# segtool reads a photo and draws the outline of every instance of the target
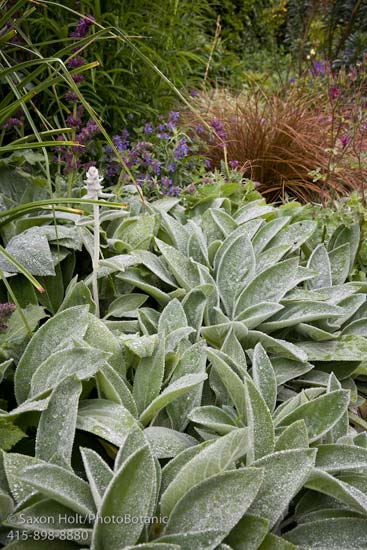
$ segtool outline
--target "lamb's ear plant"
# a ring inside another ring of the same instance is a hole
[[[14,376],[16,403],[9,400],[0,412],[0,433],[6,434],[0,466],[1,541],[10,549],[18,546],[17,538],[28,538],[26,549],[41,548],[37,533],[42,532],[49,548],[107,548],[208,549],[339,548],[342,533],[344,548],[359,548],[367,533],[367,438],[364,419],[356,413],[364,401],[366,298],[364,283],[346,282],[357,250],[358,231],[337,230],[328,242],[312,248],[310,239],[316,227],[313,221],[296,222],[261,202],[252,202],[231,213],[218,202],[200,206],[200,215],[169,200],[151,204],[143,214],[101,214],[104,259],[99,260],[98,278],[103,295],[103,319],[94,316],[91,304],[63,307],[35,333],[17,363]],[[13,365],[4,363],[5,384],[12,384]],[[36,431],[34,451],[27,443]],[[40,527],[42,515],[50,519]]]

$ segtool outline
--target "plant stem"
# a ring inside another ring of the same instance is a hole
[[[100,317],[99,305],[98,282],[98,277],[97,279],[99,264],[100,242],[100,228],[99,207],[98,203],[93,205],[94,225],[94,246],[92,264],[93,271],[92,274],[92,284],[93,296],[95,303],[96,307],[95,316]]]

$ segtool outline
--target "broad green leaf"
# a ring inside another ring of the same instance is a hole
[[[269,529],[268,521],[263,518],[247,514],[244,515],[233,529],[225,540],[233,550],[257,550],[267,533]]]
[[[307,267],[316,271],[318,275],[311,279],[308,283],[308,287],[312,289],[318,289],[324,287],[328,287],[332,286],[332,277],[330,261],[328,252],[323,244],[319,244],[313,251],[310,257],[308,262]]]
[[[256,269],[257,273],[261,273],[272,266],[278,263],[291,249],[291,245],[280,245],[280,246],[270,248],[270,249],[266,250],[260,254],[256,258]]]
[[[367,522],[365,519],[349,518],[331,518],[329,519],[306,523],[299,526],[283,535],[286,539],[299,546],[306,549],[321,548],[331,550],[360,550],[365,544],[367,536]]]
[[[175,330],[183,327],[187,327],[187,321],[185,312],[179,300],[175,299],[168,303],[162,312],[159,319],[158,328],[158,333],[169,333]]]
[[[55,388],[52,393],[47,409],[41,413],[37,431],[36,444],[36,457],[47,462],[51,462],[66,467],[71,467],[71,458],[76,427],[76,422],[79,400],[82,390],[82,383],[73,376],[66,379],[59,383]]]
[[[120,404],[128,410],[134,417],[138,417],[138,413],[136,404],[129,388],[124,380],[110,365],[106,364],[97,374],[98,387],[100,395],[100,397],[103,397],[115,403]]]
[[[44,462],[36,458],[30,456],[11,452],[13,453],[3,453],[4,469],[10,492],[16,503],[18,504],[26,500],[30,496],[36,492],[33,486],[25,482],[22,478],[24,471],[30,466],[45,464]]]
[[[246,347],[255,347],[256,344],[260,342],[267,352],[273,353],[286,358],[304,362],[308,359],[307,353],[299,346],[297,341],[297,345],[294,344],[285,340],[274,338],[271,336],[262,332],[252,330],[248,332],[246,340]]]
[[[252,362],[252,375],[255,385],[259,391],[271,413],[274,409],[276,404],[277,392],[277,382],[274,370],[271,361],[260,343],[255,346]]]
[[[139,269],[134,269],[130,268],[125,272],[119,273],[116,277],[121,280],[128,284],[133,286],[143,291],[154,298],[159,304],[164,306],[171,300],[170,295],[163,291],[154,284],[149,282],[149,278],[143,277]]]
[[[298,407],[288,415],[280,419],[275,421],[275,425],[287,426],[298,420],[303,419],[307,427],[309,441],[314,442],[331,429],[340,419],[348,408],[349,402],[349,391],[345,390],[338,390],[320,396]]]
[[[99,512],[102,522],[95,522],[91,548],[95,550],[109,550],[113,548],[122,548],[137,543],[145,522],[140,521],[117,523],[103,522],[103,518],[120,517],[127,515],[136,518],[149,516],[152,495],[156,489],[156,478],[154,461],[148,446],[133,453],[115,474],[105,492]]]
[[[318,450],[316,461],[316,467],[321,470],[332,473],[345,470],[358,469],[367,469],[367,449],[357,446],[334,444],[330,444],[328,445],[321,445]]]
[[[288,290],[294,286],[293,281],[296,274],[299,262],[297,258],[293,258],[279,263],[267,269],[255,277],[240,294],[235,305],[235,315],[238,315],[251,306],[264,302],[276,302],[280,300]]]
[[[323,361],[330,362],[343,361],[347,362],[360,361],[364,361],[367,353],[367,339],[360,336],[349,335],[340,337],[340,339],[327,342],[300,342],[296,344],[307,354],[309,361]]]
[[[125,346],[134,354],[141,358],[150,357],[153,355],[158,339],[157,334],[138,337],[132,336],[127,337],[124,341]]]
[[[86,332],[89,321],[88,307],[84,306],[77,306],[61,312],[57,314],[43,325],[35,334],[26,348],[18,364],[15,376],[15,393],[19,404],[26,400],[30,390],[31,380],[32,376],[40,364],[45,360],[53,353],[59,349],[63,349],[67,343],[71,338],[83,338]]]
[[[8,368],[13,364],[13,360],[11,359],[7,359],[9,360],[6,360],[1,363],[0,364],[0,383],[3,381],[5,374]]]
[[[198,443],[196,439],[185,433],[180,432],[164,427],[156,426],[152,426],[144,429],[144,435],[151,448],[153,456],[159,459],[174,457],[187,448],[197,444]]]
[[[279,436],[276,441],[275,448],[276,451],[280,451],[292,449],[303,448],[309,448],[309,442],[308,438],[307,427],[304,420],[298,420],[291,424],[286,428],[283,431]]]
[[[156,232],[157,226],[157,217],[154,215],[149,215],[145,214],[135,218],[130,218],[123,220],[119,227],[115,230],[113,237],[115,239],[119,239],[128,244],[133,249],[148,249],[151,241]]]
[[[228,333],[222,346],[221,351],[227,354],[236,365],[238,371],[239,371],[244,377],[247,371],[247,366],[246,355],[243,348],[238,339],[233,328]]]
[[[199,275],[197,267],[195,263],[191,261],[180,252],[157,238],[156,241],[157,245],[168,265],[171,271],[178,282],[184,289],[189,290],[199,285],[200,283]]]
[[[218,529],[212,530],[202,531],[204,530],[189,532],[183,532],[171,535],[167,535],[161,536],[157,541],[168,544],[178,544],[181,550],[191,550],[195,547],[195,550],[212,550],[216,549],[223,538],[223,532]]]
[[[129,546],[124,548],[124,550],[181,550],[181,546],[174,544],[167,543],[151,542],[152,543],[147,543],[139,544],[135,546]]]
[[[187,227],[182,224],[169,214],[163,211],[160,211],[160,214],[162,222],[161,226],[168,235],[172,243],[178,250],[186,255],[188,239],[189,241],[190,232]]]
[[[186,254],[191,257],[196,261],[203,264],[208,266],[209,264],[208,252],[206,240],[202,230],[200,226],[195,223],[191,220],[188,220],[187,226],[191,233],[186,245]]]
[[[162,514],[168,516],[172,511],[183,496],[187,494],[192,488],[206,479],[227,470],[231,468],[236,461],[248,451],[248,429],[238,429],[218,439],[211,445],[202,449],[200,453],[187,462],[185,466],[181,468],[173,480],[162,495],[160,505]],[[214,527],[208,526],[209,529]]]
[[[210,295],[213,291],[213,287],[210,285],[201,285],[198,287],[193,289],[186,295],[182,301],[182,305],[184,309],[186,316],[188,325],[192,327],[196,330],[196,340],[200,337],[199,331],[203,322],[204,313],[207,302],[208,295]]]
[[[25,432],[18,426],[13,423],[10,419],[4,417],[0,417],[0,449],[5,451],[9,451],[13,447],[22,439],[27,436]]]
[[[208,242],[209,244],[216,240],[221,240],[237,228],[237,224],[233,218],[223,210],[213,208],[206,211],[202,216],[202,228]]]
[[[77,428],[81,430],[89,432],[110,442],[118,447],[122,445],[127,434],[134,426],[136,421],[129,411],[120,405],[104,399],[90,399],[80,402],[77,420]]]
[[[27,483],[32,486],[46,496],[55,500],[61,504],[66,506],[78,513],[86,516],[95,514],[96,509],[89,487],[88,483],[83,480],[70,471],[56,465],[50,464],[41,464],[30,466],[24,470],[21,477]]]
[[[118,339],[114,335],[106,326],[102,321],[93,315],[89,315],[89,322],[88,327],[83,339],[91,346],[111,354],[108,359],[108,363],[123,377],[125,375],[126,365],[125,365],[121,346]]]
[[[263,474],[261,470],[252,468],[243,468],[243,469],[227,471],[212,476],[193,486],[178,502],[171,513],[165,529],[165,534],[176,533],[188,533],[197,531],[201,532],[220,528],[223,539],[239,521],[256,497],[263,479]]]
[[[113,472],[99,454],[91,449],[87,448],[80,448],[82,458],[84,467],[91,493],[97,509],[99,509],[105,491],[113,476]]]
[[[316,449],[297,449],[295,450],[281,451],[262,458],[253,463],[254,467],[263,468],[264,474],[264,480],[256,499],[249,509],[249,513],[266,518],[270,523],[271,529],[288,508],[290,502],[302,487],[309,476],[312,470],[315,461]]]
[[[140,416],[140,422],[145,426],[150,422],[157,412],[166,406],[175,399],[186,393],[206,379],[207,375],[203,373],[199,374],[187,375],[178,379],[167,387],[142,413]]]
[[[273,534],[274,533],[269,533],[265,538],[261,545],[260,545],[258,550],[297,550],[295,546],[283,538]]]
[[[245,380],[246,410],[247,424],[249,431],[249,435],[251,443],[249,451],[247,455],[247,463],[249,464],[258,459],[273,452],[274,448],[275,440],[273,423],[270,412],[265,401],[250,378]]]
[[[151,252],[144,250],[133,250],[130,255],[136,262],[143,265],[151,271],[155,275],[165,283],[175,287],[176,283],[174,279],[166,267],[161,259]]]
[[[243,234],[234,239],[229,236],[223,243],[217,254],[220,258],[216,272],[216,280],[222,302],[227,313],[230,315],[233,311],[235,300],[242,288],[252,280],[255,274],[255,258],[251,242],[247,235]],[[221,254],[221,248],[225,250]]]
[[[152,357],[141,358],[135,373],[133,389],[133,395],[139,415],[159,396],[162,385],[165,367],[165,338],[162,334],[157,347]]]
[[[95,348],[87,347],[84,343],[84,347],[76,347],[52,353],[46,360],[42,362],[32,376],[31,383],[30,397],[34,399],[37,396],[55,387],[68,377],[72,376],[76,379],[81,380],[92,378],[98,370],[107,366],[108,354]]]
[[[304,362],[294,360],[283,357],[277,358],[276,357],[272,359],[272,364],[275,374],[278,386],[283,384],[288,381],[298,377],[312,370],[314,366],[310,363]]]
[[[209,405],[192,409],[188,416],[191,421],[211,430],[221,435],[224,435],[238,428],[235,423],[233,417],[222,409],[217,406]]]
[[[185,395],[176,399],[167,406],[167,412],[172,423],[172,427],[182,432],[186,427],[188,423],[188,415],[193,408],[200,405],[202,396],[202,390],[203,384],[200,384]],[[197,374],[205,374],[206,366],[206,351],[204,342],[200,341],[187,349],[182,356],[173,372],[170,382],[174,382],[183,376]]]

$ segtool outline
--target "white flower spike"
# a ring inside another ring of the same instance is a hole
[[[90,166],[86,174],[87,178],[84,180],[86,184],[87,194],[84,198],[90,198],[88,199],[98,200],[98,198],[106,198],[114,195],[107,193],[103,193],[103,187],[100,183],[103,181],[103,177],[99,175],[99,172],[97,168],[93,166]]]

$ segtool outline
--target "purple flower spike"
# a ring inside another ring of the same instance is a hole
[[[10,117],[2,126],[2,128],[7,129],[11,129],[15,127],[18,127],[22,126],[22,123],[18,118],[14,117]]]

